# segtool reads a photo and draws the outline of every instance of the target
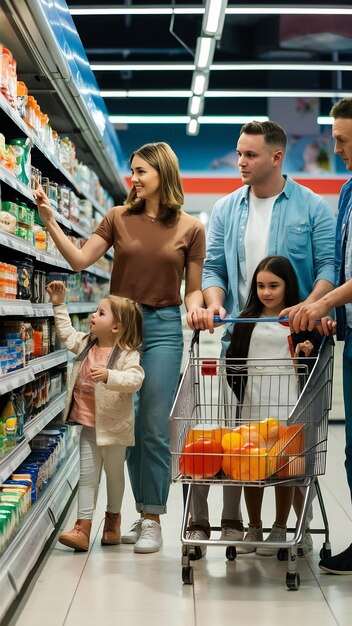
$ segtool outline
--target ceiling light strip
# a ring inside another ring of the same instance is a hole
[[[132,7],[87,7],[71,6],[69,9],[70,14],[78,16],[113,15],[138,15],[142,16],[149,15],[203,15],[205,12],[205,8],[196,7],[184,7],[158,6],[152,7],[148,6]],[[226,15],[352,15],[352,8],[341,6],[323,7],[319,6],[301,7],[293,6],[289,7],[251,6],[239,6],[235,7],[227,7],[225,11]]]
[[[100,91],[100,95],[104,98],[189,98],[193,95],[203,95],[207,98],[269,98],[274,97],[295,98],[299,97],[310,98],[333,98],[352,97],[352,92],[338,90],[334,91],[266,91],[255,90],[251,91],[245,90],[212,90],[203,92],[202,83],[198,86],[195,80],[195,85],[193,90],[160,90],[130,90],[126,91],[122,90],[104,90]]]
[[[184,116],[170,115],[166,116],[124,115],[110,115],[109,118],[110,122],[114,124],[188,124],[191,120],[190,116]],[[237,115],[235,116],[200,116],[197,118],[200,124],[243,124],[254,120],[261,121],[267,121],[269,116],[257,115],[248,116],[244,115]]]
[[[245,63],[217,63],[210,66],[211,71],[285,71],[352,71],[352,64],[342,63]],[[195,71],[195,65],[191,63],[187,64],[171,63],[125,63],[115,63],[90,63],[92,71],[190,71]]]

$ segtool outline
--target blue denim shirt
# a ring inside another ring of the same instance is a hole
[[[347,242],[347,230],[352,231],[351,211],[352,207],[352,179],[349,179],[343,186],[340,192],[338,207],[338,213],[336,235],[335,258],[335,281],[337,285],[342,285],[346,281],[345,270],[345,246]],[[346,316],[346,308],[343,306],[336,309],[337,319],[337,338],[342,340],[345,336]],[[352,271],[352,267],[346,269],[350,275]],[[349,320],[348,326],[351,326],[351,321]]]
[[[311,292],[316,282],[322,278],[335,284],[334,255],[336,219],[332,210],[325,200],[320,196],[286,176],[286,182],[283,190],[275,201],[270,225],[268,255],[282,255],[290,260],[297,274],[301,300],[305,299]],[[249,186],[244,186],[216,202],[212,212],[207,237],[207,253],[203,271],[202,288],[219,287],[226,293],[224,306],[229,316],[236,317],[239,312],[238,294],[239,264],[244,277],[246,277],[245,236],[249,210]]]

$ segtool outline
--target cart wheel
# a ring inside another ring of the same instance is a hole
[[[202,559],[202,551],[200,546],[190,546],[189,549],[189,557],[191,561],[199,560]]]
[[[277,559],[280,561],[287,561],[288,559],[288,552],[287,548],[280,548],[277,553]]]
[[[228,546],[226,549],[226,556],[227,560],[232,561],[234,561],[236,558],[237,554],[236,547],[234,546]]]
[[[328,559],[326,558],[331,558],[331,548],[325,548],[325,543],[320,551],[319,556],[320,554],[320,559],[323,560]]]
[[[183,583],[192,585],[193,583],[193,569],[190,565],[189,567],[183,567],[182,570],[182,579]]]
[[[298,590],[300,586],[300,578],[299,573],[297,573],[287,572],[286,577],[286,583],[289,590]]]

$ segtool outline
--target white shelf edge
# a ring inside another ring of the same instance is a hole
[[[22,524],[13,540],[0,558],[0,571],[4,574],[6,572],[9,580],[13,582],[16,588],[13,599],[18,594],[36,562],[47,540],[55,529],[54,522],[50,513],[50,507],[55,499],[55,494],[61,491],[60,486],[66,481],[69,487],[67,491],[67,501],[63,503],[62,511],[73,491],[67,480],[68,475],[72,476],[72,470],[79,462],[78,450],[76,446],[51,480],[48,486],[24,517]],[[9,606],[4,606],[2,601],[0,611],[1,620]]]
[[[60,394],[52,400],[46,408],[33,418],[25,424],[24,431],[26,437],[29,442],[42,430],[64,409],[67,392],[65,391]]]

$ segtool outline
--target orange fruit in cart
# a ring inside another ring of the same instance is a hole
[[[223,457],[221,444],[217,441],[200,437],[193,442],[187,443],[183,446],[179,461],[179,468],[183,476],[195,479],[200,479],[213,477],[220,471]]]
[[[266,447],[262,448],[251,448],[250,451],[249,481],[261,481],[265,479],[267,474],[267,459],[268,453]]]
[[[218,441],[216,442],[221,443],[223,435],[230,429],[221,428],[216,424],[206,424],[198,423],[194,428],[190,429],[187,435],[186,439],[186,443],[190,443],[195,441],[200,437],[208,439]]]
[[[229,453],[234,448],[238,448],[245,444],[245,439],[243,435],[238,431],[232,431],[223,435],[222,440],[222,447],[224,453]]]
[[[284,433],[285,429],[285,425],[281,423],[278,419],[274,418],[268,418],[264,420],[261,420],[258,424],[259,432],[267,444],[268,448],[272,446]]]
[[[256,447],[266,447],[266,442],[258,430],[256,424],[246,423],[234,430],[238,432],[243,436],[246,443],[252,443]]]

